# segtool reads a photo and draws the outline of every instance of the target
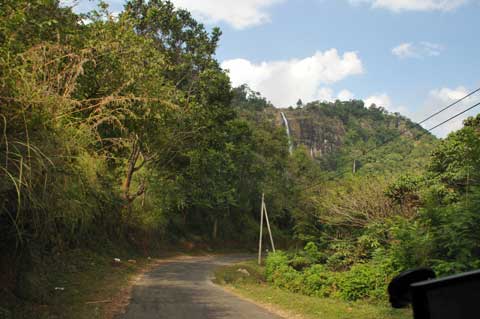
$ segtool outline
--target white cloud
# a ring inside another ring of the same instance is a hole
[[[392,54],[402,59],[411,58],[421,58],[431,56],[439,56],[443,50],[443,46],[434,43],[428,42],[421,42],[417,44],[409,43],[403,43],[399,45],[392,49]]]
[[[364,3],[369,4],[374,8],[381,8],[390,10],[395,12],[406,11],[449,11],[453,10],[462,5],[466,4],[470,0],[349,0],[351,3],[356,4]]]
[[[322,86],[335,83],[353,75],[363,74],[363,63],[355,52],[349,52],[339,55],[336,49],[331,49],[324,52],[316,52],[313,56],[302,59],[295,59],[279,61],[269,61],[256,64],[246,59],[237,59],[224,61],[221,67],[230,71],[230,77],[233,85],[238,86],[245,83],[271,100],[273,104],[279,107],[293,106],[300,97],[305,102],[319,99],[330,100],[334,94],[332,90]],[[341,92],[342,97],[348,96],[347,91]]]
[[[370,107],[373,103],[374,104],[378,107],[382,107],[386,109],[388,111],[392,113],[397,113],[397,112],[405,116],[409,117],[412,115],[411,114],[407,107],[399,105],[394,104],[391,99],[389,95],[386,93],[378,93],[380,94],[375,94],[368,97],[364,99],[364,103],[366,107]]]
[[[312,100],[324,101],[329,102],[333,102],[337,100],[344,101],[348,101],[353,99],[354,98],[354,94],[348,90],[345,89],[340,91],[336,96],[334,90],[328,87],[321,87],[314,96]]]
[[[423,41],[425,42],[421,42],[420,45],[422,48],[424,53],[429,56],[439,56],[444,49],[444,48],[442,45],[434,43]]]
[[[339,92],[337,97],[338,97],[339,100],[344,101],[348,101],[353,99],[354,98],[354,94],[348,90],[343,90]]]
[[[232,26],[237,29],[244,29],[250,27],[267,23],[271,21],[269,10],[275,5],[288,0],[194,0],[172,0],[172,3],[178,8],[183,8],[189,11],[199,20],[206,23],[213,24],[224,22]],[[99,0],[59,0],[63,6],[73,6],[75,12],[87,12],[97,7]],[[109,4],[111,10],[116,11],[122,10],[126,0],[105,0]]]
[[[431,90],[425,103],[421,111],[415,117],[421,120],[449,105],[466,96],[469,92],[465,87],[461,86],[456,88],[443,88]],[[480,102],[480,94],[477,93],[430,120],[422,124],[426,129],[430,129],[471,106]],[[463,127],[463,121],[470,116],[473,116],[479,113],[479,107],[468,112],[432,131],[432,133],[440,137],[446,137],[450,132],[455,131]]]
[[[407,107],[395,104],[387,93],[383,93],[375,94],[364,99],[366,108],[373,104],[382,107],[393,113],[397,112],[408,117],[413,121],[418,123],[422,121],[443,108],[466,96],[469,92],[465,87],[461,86],[456,88],[446,88],[434,89],[430,91],[426,100],[421,110],[415,113],[411,112]],[[430,129],[443,122],[453,116],[473,105],[480,102],[480,92],[458,104],[428,121],[421,124],[426,129]],[[450,132],[455,131],[463,127],[463,121],[470,116],[474,116],[480,112],[480,106],[439,127],[431,132],[441,138],[448,136]]]
[[[403,58],[410,57],[414,56],[413,47],[412,43],[403,43],[392,49],[392,53],[397,56]]]
[[[324,88],[320,88],[316,94],[314,99],[317,100],[321,101],[325,101],[329,102],[334,101],[334,93],[332,89],[330,88],[326,88],[326,87]]]
[[[391,107],[392,103],[390,97],[385,93],[381,93],[383,94],[373,95],[368,97],[364,100],[365,104],[366,107],[370,107],[373,103],[374,104],[378,107],[383,107],[387,109]]]
[[[270,22],[271,20],[268,9],[274,5],[286,1],[284,0],[241,0],[237,1],[233,0],[173,0],[172,2],[178,7],[187,9],[193,13],[197,18],[207,23],[212,23],[225,22],[237,29],[244,29],[253,26],[264,24]]]

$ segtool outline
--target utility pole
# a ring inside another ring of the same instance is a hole
[[[259,246],[258,255],[258,262],[259,266],[261,263],[262,247],[263,227],[263,222],[264,214],[266,220],[268,232],[269,232],[269,236],[272,248],[272,251],[275,252],[275,248],[273,238],[269,221],[268,215],[264,198],[264,193],[262,193],[261,213],[260,224]]]
[[[258,257],[258,263],[260,266],[261,262],[262,246],[263,227],[263,220],[264,202],[264,192],[262,195],[261,211],[260,226],[259,244]]]
[[[266,205],[264,203],[263,208],[264,206],[264,211],[267,224],[267,226],[271,243],[273,253],[274,251],[275,253],[275,248],[274,244],[271,230],[269,222],[269,218],[268,217]]]

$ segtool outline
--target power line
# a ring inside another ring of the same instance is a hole
[[[435,113],[429,116],[423,120],[415,124],[420,125],[424,123],[442,113],[463,101],[480,91],[480,88],[477,88],[477,89],[471,92],[459,99]],[[396,135],[369,149],[363,154],[363,156],[389,143],[399,137],[407,133],[408,131],[406,130]]]
[[[458,113],[444,121],[427,130],[426,130],[419,135],[418,138],[428,133],[445,124],[458,117],[479,106],[480,106],[480,102],[479,102],[461,112]],[[465,97],[459,100],[455,103],[445,108],[441,112],[437,112],[435,116],[437,115],[456,104],[457,104],[461,101],[465,100],[468,97],[479,91],[480,91],[480,88],[479,88],[472,93]],[[348,173],[350,171],[345,171],[330,177],[327,181],[335,179],[344,175]],[[389,141],[385,142],[380,145],[369,150],[362,156],[364,156],[373,150],[388,143]],[[317,186],[323,183],[325,181],[322,181],[322,182],[311,185],[303,190],[307,190]],[[404,134],[406,132],[403,132],[403,133],[395,137],[395,138],[400,136]],[[433,118],[433,116],[430,116],[429,119]],[[391,140],[395,139],[391,137],[390,142]]]
[[[453,116],[439,124],[429,129],[428,132],[430,132],[439,127],[454,119],[467,112],[475,108],[480,105],[480,102],[476,104],[457,114]]]
[[[422,121],[417,124],[422,124],[427,121],[438,115],[454,106],[463,101],[469,97],[480,91],[480,88],[478,88],[455,102],[447,106],[439,111],[428,117]]]

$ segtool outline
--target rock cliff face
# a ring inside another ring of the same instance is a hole
[[[284,112],[287,119],[290,130],[291,137],[294,148],[300,145],[305,145],[309,151],[312,158],[320,158],[324,155],[331,153],[338,149],[342,146],[343,138],[346,132],[342,122],[338,119],[334,118],[325,118],[319,119],[314,116],[291,110]],[[277,116],[276,122],[280,125],[285,126],[284,122]]]
[[[321,159],[330,154],[337,153],[348,148],[352,150],[356,149],[361,152],[394,136],[399,135],[410,143],[415,145],[415,137],[425,132],[422,128],[399,114],[390,114],[383,109],[375,106],[366,108],[362,101],[337,102],[333,103],[326,103],[314,102],[297,109],[278,109],[274,111],[276,125],[286,127],[281,114],[283,112],[288,123],[293,147],[298,148],[301,144],[306,147],[312,158]],[[433,136],[428,137],[434,140]]]

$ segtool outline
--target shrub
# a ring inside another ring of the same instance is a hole
[[[352,265],[359,259],[356,253],[356,247],[352,243],[345,241],[341,241],[333,243],[329,246],[332,251],[330,255],[327,259],[326,263],[329,269],[336,271],[340,271],[348,269]]]
[[[338,284],[339,284],[339,294],[341,298],[347,300],[352,301],[368,297],[371,291],[377,289],[377,273],[370,265],[366,264],[358,264],[353,266],[350,270],[345,272],[340,276]]]
[[[305,258],[309,260],[310,262],[314,263],[318,262],[321,258],[322,257],[320,251],[319,253],[317,245],[313,242],[309,242],[305,245],[304,250],[304,252]]]
[[[338,274],[338,295],[343,299],[349,301],[353,301],[361,299],[377,299],[377,300],[386,298],[387,286],[396,273],[394,270],[393,264],[390,259],[384,259],[380,261],[376,260],[363,264],[356,264],[348,271]]]
[[[335,290],[335,281],[336,275],[334,272],[328,271],[324,265],[317,264],[305,270],[303,274],[303,280],[302,293],[306,295],[322,297],[327,297],[331,295]]]
[[[289,265],[289,258],[287,254],[278,250],[277,252],[269,254],[266,260],[265,275],[266,279],[270,282],[275,286],[281,288],[286,289],[293,292],[301,292],[302,286],[302,279],[301,272],[296,271],[294,268]]]
[[[285,253],[281,251],[278,251],[274,253],[269,253],[268,257],[266,258],[265,265],[265,275],[268,281],[272,281],[272,277],[275,272],[279,267],[284,266],[288,266],[289,259],[286,253]]]
[[[288,290],[297,293],[302,292],[303,282],[302,273],[297,271],[291,267],[286,265],[281,265],[274,271],[271,277],[271,281],[274,286]]]
[[[313,242],[308,242],[303,249],[299,254],[294,256],[288,264],[296,270],[301,271],[309,267],[322,261],[326,260],[322,253],[319,252],[317,245]]]
[[[312,266],[312,261],[306,257],[302,256],[295,256],[290,260],[289,265],[293,268],[298,271],[301,271],[311,266]]]
[[[401,270],[423,266],[428,266],[432,251],[432,241],[431,234],[417,221],[413,221],[401,218],[397,218],[389,229],[389,233],[392,238],[388,252],[388,253],[397,267]]]
[[[269,255],[266,261],[266,268],[265,272],[267,280],[275,286],[281,288],[297,293],[301,293],[305,295],[321,297],[334,297],[343,299],[349,301],[353,301],[361,299],[386,299],[387,285],[391,279],[398,271],[394,266],[394,262],[392,258],[383,251],[379,251],[373,254],[373,259],[367,263],[358,263],[353,266],[347,271],[339,272],[329,270],[328,265],[318,264],[314,264],[305,268],[301,272],[290,266],[299,260],[306,260],[306,257],[295,257],[290,259],[286,253],[282,252],[273,253]]]

